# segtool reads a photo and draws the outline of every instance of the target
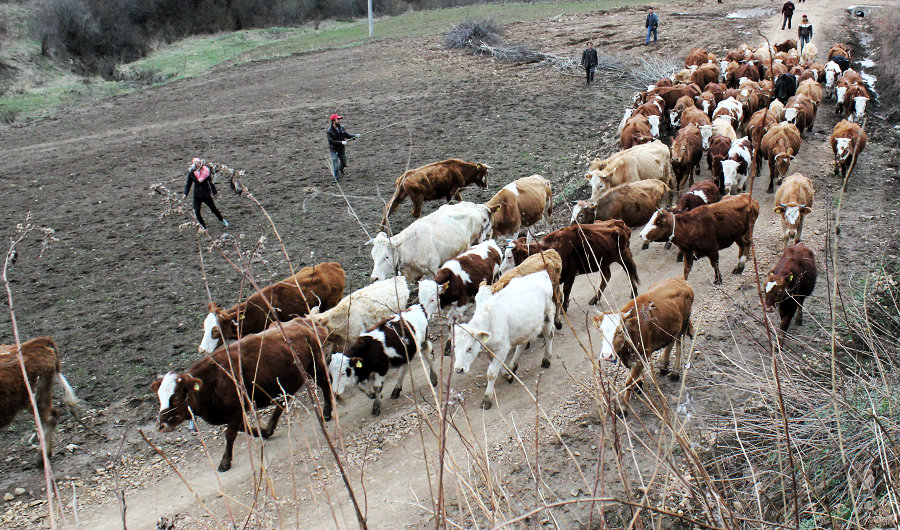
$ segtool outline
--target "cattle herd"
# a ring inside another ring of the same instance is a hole
[[[157,428],[165,433],[198,416],[213,425],[226,425],[226,447],[218,470],[230,469],[233,443],[239,431],[265,438],[273,433],[286,400],[312,378],[324,394],[321,399],[307,386],[325,421],[331,418],[335,395],[354,385],[374,400],[372,415],[380,414],[384,379],[392,367],[401,369],[391,397],[398,398],[410,362],[419,359],[429,368],[432,386],[437,383],[429,327],[449,325],[453,370],[465,374],[483,350],[491,351],[482,408],[492,407],[497,375],[513,381],[521,353],[540,337],[545,344],[542,368],[550,367],[554,333],[561,329],[576,276],[600,271],[600,280],[590,305],[596,304],[612,274],[611,264],[620,264],[632,288],[632,299],[618,311],[593,311],[592,320],[602,335],[600,359],[621,359],[630,372],[618,408],[624,413],[630,392],[653,353],[661,348],[660,373],[680,378],[682,339],[692,335],[691,312],[695,294],[688,280],[695,259],[708,258],[720,285],[719,252],[735,243],[739,250],[734,274],[743,273],[760,207],[748,190],[764,159],[769,165],[768,193],[776,192],[774,212],[781,216],[784,253],[765,281],[765,305],[779,310],[781,331],[788,329],[795,315],[801,325],[803,300],[812,293],[817,275],[814,253],[801,242],[803,219],[813,208],[814,191],[811,179],[789,170],[824,98],[834,97],[842,119],[830,138],[836,169],[845,186],[867,138],[862,128],[868,94],[858,74],[850,68],[850,52],[843,44],[830,48],[825,66],[817,62],[816,47],[808,44],[801,56],[793,40],[777,45],[731,49],[721,61],[702,48],[690,51],[684,69],[636,94],[619,127],[622,151],[589,164],[590,198],[573,202],[570,225],[535,239],[530,228],[543,221],[549,229],[554,200],[550,181],[537,174],[509,183],[484,205],[463,201],[459,191],[472,183],[486,188],[489,166],[451,158],[402,173],[384,212],[379,233],[371,240],[372,284],[344,296],[345,272],[339,263],[323,263],[301,269],[284,280],[259,289],[244,302],[225,310],[210,302],[198,351],[205,356],[184,371],[166,373],[151,385],[159,400]],[[63,384],[66,405],[75,406],[75,395],[60,373],[58,352],[51,338],[37,338],[22,345],[31,384],[36,388],[48,445],[58,415],[50,400],[54,379]],[[677,246],[684,276],[666,279],[639,293],[639,271],[628,243],[637,227],[645,248],[653,241]],[[395,235],[389,232],[389,216],[409,197],[416,220]],[[3,380],[22,382],[14,347],[3,346],[0,355]],[[256,426],[249,411],[277,404],[266,427]],[[18,399],[0,414],[0,426],[7,425],[28,400]],[[423,201],[439,199],[449,202],[423,218]],[[704,153],[711,179],[695,183]],[[418,303],[409,306],[410,282],[418,282]],[[677,354],[670,370],[669,355],[674,346]]]

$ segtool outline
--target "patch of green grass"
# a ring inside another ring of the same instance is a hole
[[[492,17],[499,24],[549,18],[558,15],[570,16],[623,6],[647,4],[640,0],[591,0],[583,1],[496,4],[482,4],[434,10],[412,11],[397,16],[377,18],[374,23],[374,37],[369,40],[367,19],[360,19],[347,22],[327,21],[315,29],[311,26],[292,28],[268,28],[187,38],[163,47],[141,60],[119,67],[124,79],[129,79],[128,72],[157,72],[160,79],[173,80],[188,78],[204,74],[214,68],[323,50],[351,47],[375,41],[442,34],[463,20]],[[50,86],[17,91],[0,97],[0,113],[22,118],[44,115],[72,105],[90,103],[98,98],[134,91],[134,83],[93,80],[88,84],[61,71],[60,76],[70,77]],[[45,72],[57,68],[46,65]]]

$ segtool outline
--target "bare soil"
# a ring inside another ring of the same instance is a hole
[[[188,528],[240,523],[253,505],[252,525],[356,526],[350,504],[304,397],[264,447],[239,436],[233,470],[221,475],[213,471],[223,445],[219,430],[199,422],[200,438],[183,429],[164,436],[153,429],[158,404],[148,385],[158,373],[187,368],[196,357],[207,299],[198,252],[202,252],[211,296],[222,305],[238,300],[242,279],[182,215],[164,215],[169,207],[150,187],[160,183],[180,193],[188,162],[194,155],[247,170],[246,184],[271,215],[295,267],[336,259],[347,270],[348,290],[366,285],[372,267],[365,241],[374,234],[395,177],[407,168],[452,156],[492,165],[489,190],[466,189],[464,200],[484,201],[509,181],[538,172],[552,180],[558,198],[554,225],[568,224],[569,212],[562,199],[589,195],[583,175],[588,159],[615,151],[615,126],[635,87],[628,73],[644,54],[682,58],[693,46],[719,53],[742,42],[759,43],[756,24],[776,42],[795,34],[779,31],[776,15],[726,19],[726,13],[772,13],[771,2],[745,0],[723,4],[682,0],[660,5],[660,43],[642,47],[642,10],[625,9],[509,25],[507,39],[534,44],[551,53],[577,56],[585,39],[593,39],[602,55],[624,62],[625,72],[599,73],[595,85],[585,88],[581,74],[540,65],[511,65],[441,48],[439,38],[406,39],[225,68],[202,77],[143,91],[42,119],[0,127],[0,184],[11,192],[0,224],[9,235],[26,218],[55,229],[59,242],[41,256],[38,242],[26,243],[9,275],[21,336],[52,335],[63,348],[63,371],[90,408],[85,419],[110,442],[91,435],[66,416],[55,439],[54,472],[67,503],[75,491],[80,520],[85,529],[121,526],[117,491],[124,490],[129,528],[150,528],[163,516]],[[463,526],[497,523],[540,504],[589,495],[597,473],[610,496],[641,487],[638,477],[657,467],[636,437],[630,478],[623,484],[603,447],[611,421],[594,400],[594,367],[579,344],[596,344],[598,334],[585,324],[593,276],[579,278],[568,317],[572,323],[555,337],[553,366],[541,371],[535,352],[523,357],[517,385],[499,381],[496,408],[480,411],[486,361],[476,363],[470,375],[452,375],[453,404],[446,473],[448,516]],[[428,526],[439,451],[435,437],[416,410],[433,420],[432,396],[419,372],[415,389],[407,382],[401,400],[386,402],[381,417],[369,417],[370,402],[361,394],[347,394],[338,406],[339,419],[328,426],[337,435],[358,495],[364,490],[370,528]],[[737,257],[733,247],[721,254],[725,285],[714,286],[708,260],[695,265],[690,280],[697,293],[693,319],[698,335],[683,383],[662,382],[663,397],[689,414],[724,410],[747,397],[730,390],[727,383],[744,369],[758,370],[767,363],[749,346],[765,337],[749,336],[748,325],[759,312],[753,262],[741,277],[728,274]],[[870,139],[843,202],[842,277],[852,287],[876,265],[898,229],[897,139],[874,108],[868,126]],[[34,424],[24,414],[1,434],[0,495],[22,486],[27,492],[0,506],[0,524],[9,528],[33,528],[48,524],[42,477],[30,439]],[[792,169],[814,178],[818,196],[803,236],[820,257],[829,229],[825,212],[840,184],[830,170],[829,134],[837,119],[826,101]],[[221,184],[219,207],[230,222],[225,248],[249,251],[261,235],[268,235],[252,270],[259,284],[288,275],[288,267],[264,214]],[[864,24],[844,16],[845,1],[802,4],[816,26],[815,43],[824,54],[831,42],[847,41]],[[348,176],[336,187],[329,174],[324,130],[330,113],[340,111],[350,132],[374,131],[348,147]],[[780,256],[779,222],[772,212],[772,198],[758,182],[753,194],[762,204],[755,236],[759,272],[764,275]],[[632,242],[643,289],[683,270],[660,244],[642,252],[636,235]],[[581,502],[538,514],[539,522],[574,528],[596,525],[598,508]],[[616,269],[602,306],[619,308],[629,296],[623,272]],[[809,323],[795,332],[799,341],[821,341],[815,323],[823,304],[816,298],[808,301]],[[618,428],[659,430],[645,403],[636,402],[636,413]],[[466,443],[480,439],[494,481],[489,489]],[[606,522],[614,528],[628,523],[629,510],[605,504]],[[141,439],[139,428],[167,454],[191,488]],[[625,376],[619,365],[603,365],[603,380],[618,389]],[[394,227],[404,227],[412,220],[408,203],[391,219]],[[451,469],[478,486],[479,495],[461,491]],[[9,315],[3,314],[0,342],[12,342]],[[224,233],[206,210],[212,239]],[[268,483],[258,483],[261,462],[268,462]],[[476,498],[495,503],[487,507],[465,506]],[[824,296],[824,274],[815,295]],[[444,382],[451,372],[444,358]],[[198,441],[209,444],[209,459]],[[539,395],[540,415],[531,394]]]

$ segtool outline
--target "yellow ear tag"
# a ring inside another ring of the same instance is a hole
[[[239,320],[243,320],[244,319],[246,315],[245,314],[241,314],[239,317]]]
[[[360,361],[356,361],[355,366],[357,368],[362,368],[362,362]]]
[[[200,389],[200,385],[199,383],[195,383],[193,387],[194,392],[195,391],[199,391]]]
[[[793,275],[791,274],[788,279],[788,281],[792,281],[793,279]]]

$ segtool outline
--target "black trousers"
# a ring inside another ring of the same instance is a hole
[[[592,67],[585,67],[586,73],[586,83],[589,84],[593,82],[594,77],[594,73],[595,67],[591,66]]]
[[[196,218],[205,230],[206,226],[201,214],[201,204],[206,204],[214,215],[215,215],[221,223],[223,217],[217,208],[212,198],[213,197],[199,198],[196,194],[193,198],[193,206]]]
[[[789,30],[790,28],[791,30],[791,23],[792,15],[784,15],[784,17],[781,30],[785,29],[785,24]]]

